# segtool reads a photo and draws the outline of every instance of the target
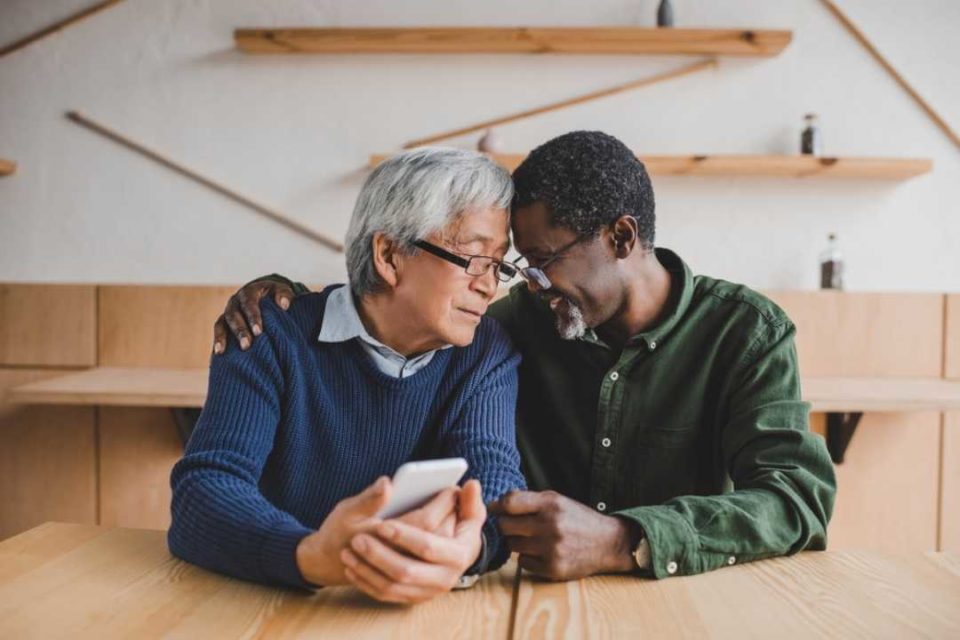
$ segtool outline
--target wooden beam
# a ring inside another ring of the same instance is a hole
[[[17,166],[15,162],[3,159],[0,159],[0,176],[6,176],[14,174],[16,172]]]
[[[891,64],[856,25],[842,11],[832,0],[820,0],[827,8],[841,23],[844,27],[871,55],[918,105],[928,116],[947,136],[956,145],[960,149],[960,136],[950,126],[895,68]]]
[[[11,53],[49,36],[83,20],[93,15],[122,2],[124,0],[106,0],[81,11],[80,11],[39,31],[33,33],[0,48],[0,57],[3,57]]]
[[[76,112],[67,112],[67,118],[76,123],[155,161],[180,174],[211,189],[302,235],[337,252],[343,252],[343,245],[291,219],[279,212],[256,202],[247,197],[188,168],[167,158],[160,154]]]
[[[766,56],[775,56],[791,42],[792,32],[783,30],[725,29],[671,29],[628,27],[553,28],[416,27],[412,28],[287,28],[271,29],[241,28],[234,31],[236,46],[247,53],[468,53],[633,54]]]
[[[746,176],[799,178],[816,177],[899,180],[909,178],[929,172],[932,168],[932,160],[919,158],[869,158],[819,157],[803,155],[705,155],[655,156],[638,156],[652,176]],[[492,154],[493,158],[512,172],[526,158],[525,154]],[[370,166],[374,167],[394,154],[378,154],[370,157]]]
[[[716,58],[711,58],[706,60],[686,66],[680,69],[637,80],[573,98],[472,125],[462,128],[410,141],[403,146],[407,149],[429,144],[455,137],[501,125],[594,100],[691,74],[703,70],[716,67],[717,63]]]

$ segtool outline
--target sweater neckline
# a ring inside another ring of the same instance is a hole
[[[445,367],[453,351],[463,347],[454,347],[437,350],[430,362],[415,373],[405,378],[396,378],[382,372],[364,350],[359,337],[355,337],[343,343],[327,344],[312,340],[314,348],[342,345],[359,361],[361,369],[381,386],[395,388],[404,387],[416,387],[436,376],[436,369]],[[345,285],[341,284],[327,286],[320,294],[322,296],[320,312],[316,320],[312,334],[314,338],[318,335],[325,315],[327,302],[332,291]]]
[[[426,381],[436,377],[438,368],[445,367],[451,352],[458,347],[438,351],[428,363],[415,373],[403,378],[393,377],[381,371],[364,350],[358,338],[354,338],[348,341],[349,348],[360,362],[360,366],[368,376],[374,378],[379,385],[394,388],[405,387],[415,387],[420,385],[422,381]]]

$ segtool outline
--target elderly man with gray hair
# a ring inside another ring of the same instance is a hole
[[[387,160],[371,174],[360,192],[347,234],[348,286],[338,285],[297,297],[285,314],[271,301],[263,307],[264,332],[247,353],[235,348],[212,360],[207,401],[184,455],[172,472],[173,497],[169,547],[175,555],[211,570],[254,581],[307,588],[351,583],[380,600],[417,603],[450,589],[466,574],[474,575],[503,563],[509,553],[500,532],[487,518],[484,503],[525,485],[515,441],[518,354],[503,329],[484,314],[498,287],[513,270],[501,262],[508,248],[508,209],[513,193],[509,173],[479,153],[449,149],[422,149]],[[396,519],[382,521],[375,516],[388,502],[392,487],[388,476],[407,460],[456,456],[468,460],[470,480],[459,489],[442,492],[425,506]],[[406,584],[388,569],[395,564],[409,574],[411,557],[416,580]],[[381,559],[382,574],[357,558],[373,554]]]

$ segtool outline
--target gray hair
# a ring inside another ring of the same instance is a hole
[[[413,242],[423,239],[473,211],[495,208],[509,209],[513,193],[512,180],[507,170],[479,152],[450,148],[435,147],[417,149],[396,155],[380,164],[366,180],[358,196],[345,239],[346,264],[351,288],[355,295],[360,296],[382,290],[384,284],[374,264],[373,247],[374,234],[379,232],[399,243],[401,251],[412,253],[416,251]]]

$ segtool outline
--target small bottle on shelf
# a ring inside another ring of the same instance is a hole
[[[478,150],[485,153],[498,153],[502,151],[502,146],[501,139],[497,132],[492,129],[488,129],[485,133],[479,140],[477,146]]]
[[[828,244],[826,249],[821,253],[820,262],[821,289],[832,289],[841,290],[845,287],[843,285],[844,265],[843,258],[838,245],[835,232],[828,235]]]
[[[801,136],[801,154],[820,156],[822,152],[822,136],[817,121],[817,115],[813,113],[807,113],[804,118],[806,125]]]
[[[661,0],[657,13],[657,23],[658,27],[674,27],[674,19],[673,8],[670,0]]]

